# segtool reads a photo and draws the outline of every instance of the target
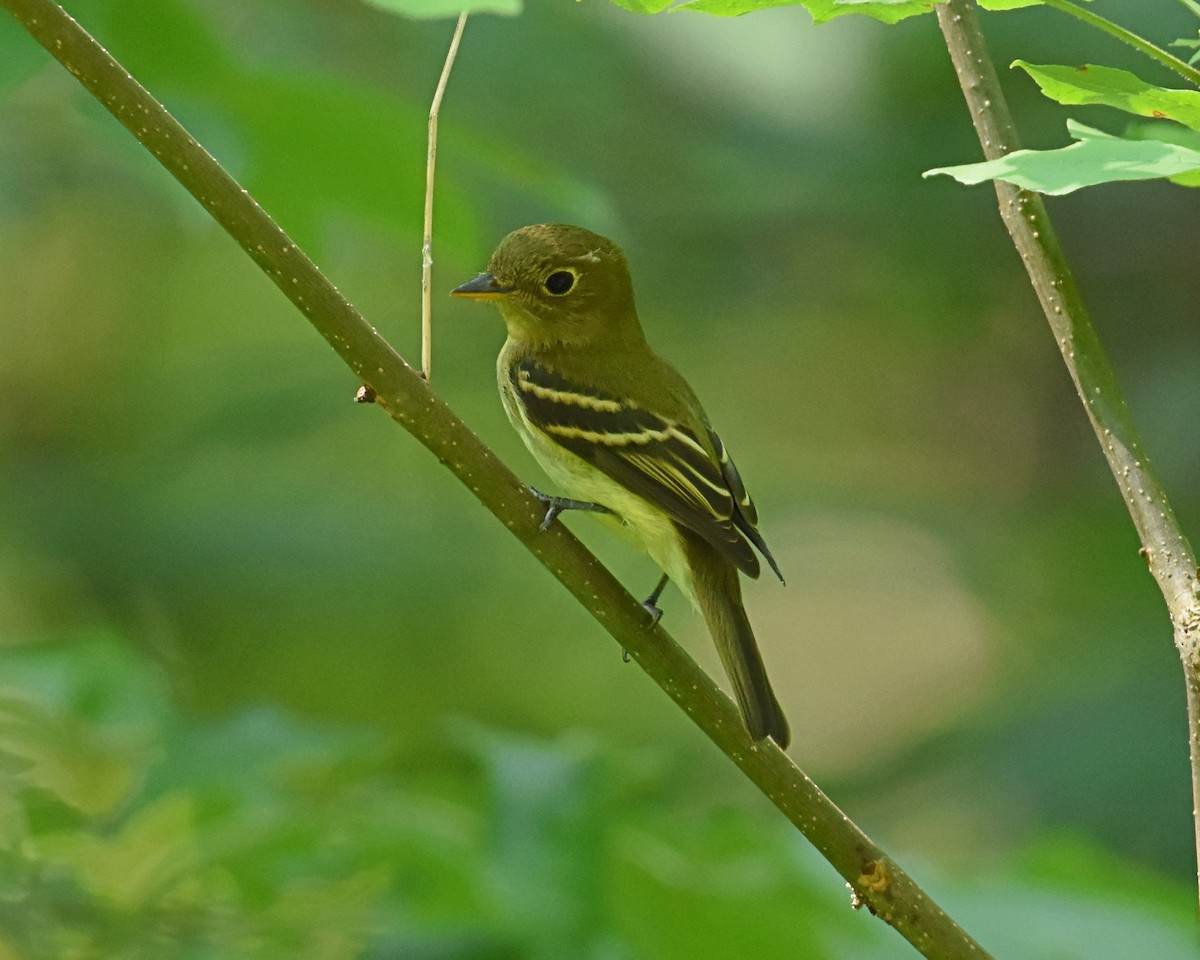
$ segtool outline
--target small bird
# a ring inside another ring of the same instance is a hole
[[[571,225],[545,224],[523,227],[504,238],[482,274],[452,290],[454,296],[494,302],[506,323],[508,336],[498,358],[497,373],[504,408],[515,429],[540,465],[568,497],[549,497],[533,491],[548,507],[543,529],[565,509],[591,510],[610,522],[655,560],[665,574],[645,604],[655,623],[661,614],[656,604],[669,579],[677,584],[704,616],[731,682],[749,734],[757,741],[769,737],[785,749],[790,738],[788,725],[771,687],[742,600],[739,571],[757,579],[761,570],[755,547],[782,582],[778,566],[757,529],[757,514],[737,469],[686,380],[648,345],[639,322],[626,258],[615,242]]]

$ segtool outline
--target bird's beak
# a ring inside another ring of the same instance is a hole
[[[451,290],[451,296],[480,300],[497,300],[512,292],[516,288],[500,286],[490,273],[483,273],[475,278]]]

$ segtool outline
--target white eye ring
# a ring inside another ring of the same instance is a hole
[[[578,278],[578,274],[572,269],[559,269],[549,274],[543,282],[544,289],[553,296],[564,296],[573,289]]]

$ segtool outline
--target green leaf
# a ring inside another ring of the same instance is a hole
[[[835,0],[831,3],[826,0],[809,0],[805,4],[812,14],[815,22],[821,23],[840,15],[853,13],[865,15],[885,23],[892,24],[909,17],[931,12],[935,9],[936,3],[925,0]]]
[[[808,10],[816,23],[822,23],[841,15],[860,14],[890,24],[912,16],[930,12],[935,8],[935,0],[691,0],[671,8],[671,12],[688,10],[720,16],[737,16],[773,7],[802,5]],[[613,0],[623,6],[630,2],[637,4],[640,0]]]
[[[1200,187],[1200,169],[1196,169],[1168,177],[1169,181],[1177,185],[1187,187]]]
[[[1011,10],[1036,5],[1040,5],[1044,0],[979,0],[979,6],[987,10],[998,11]]]
[[[169,896],[174,888],[196,870],[201,858],[195,837],[193,804],[187,795],[167,795],[138,810],[115,836],[106,837],[73,833],[48,837],[43,842],[51,860],[72,865],[88,890],[122,910],[132,912],[145,908],[157,898]]]
[[[1172,119],[1200,131],[1200,91],[1159,87],[1145,82],[1132,73],[1122,70],[1089,64],[1078,68],[1054,65],[1039,66],[1018,59],[1011,65],[1027,72],[1039,86],[1044,95],[1064,105],[1085,105],[1098,104],[1114,107],[1140,116]]]
[[[1003,180],[1019,187],[1053,195],[1061,195],[1083,187],[1113,181],[1170,178],[1200,170],[1200,151],[1159,140],[1137,140],[1112,136],[1069,120],[1067,130],[1080,141],[1060,149],[1046,151],[1020,150],[996,160],[929,170],[922,175],[946,174],[966,184],[976,184],[989,179]]]
[[[65,647],[50,646],[5,650],[0,657],[0,761],[10,766],[18,783],[40,789],[88,817],[107,816],[127,799],[143,775],[148,749],[167,710],[165,685],[155,669],[102,634]]]
[[[75,716],[57,714],[18,691],[0,690],[0,754],[7,763],[18,762],[22,767],[19,780],[47,791],[88,816],[100,816],[110,812],[126,797],[136,782],[139,771],[135,751]]]
[[[611,0],[617,5],[630,12],[641,14],[652,14],[661,12],[671,5],[675,0]]]
[[[1044,0],[978,0],[979,6],[986,10],[997,11],[1003,11],[1016,9],[1043,4]]]
[[[769,0],[765,2],[761,0],[690,0],[672,8],[671,12],[677,12],[683,10],[699,12],[728,17],[738,16],[777,6],[791,6],[800,5],[798,0]]]
[[[523,0],[363,0],[368,4],[390,13],[416,19],[455,18],[464,12],[473,13],[487,13],[511,16],[521,14],[523,7]]]
[[[1124,138],[1131,140],[1157,140],[1200,152],[1200,132],[1169,121],[1152,120],[1146,121],[1141,120],[1130,123],[1123,134]],[[1200,186],[1200,170],[1194,170],[1167,178],[1174,184],[1191,187]]]

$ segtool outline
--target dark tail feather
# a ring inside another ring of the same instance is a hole
[[[789,727],[772,689],[753,633],[743,606],[738,572],[735,566],[700,537],[684,534],[697,602],[709,628],[732,686],[747,728],[753,739],[760,740],[770,737],[785,749],[790,741]]]

